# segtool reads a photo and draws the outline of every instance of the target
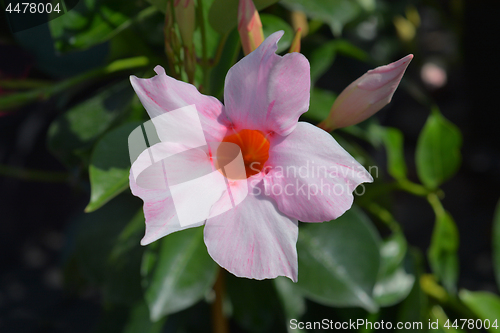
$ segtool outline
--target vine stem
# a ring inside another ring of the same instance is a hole
[[[220,268],[218,274],[216,281],[213,288],[215,293],[215,299],[212,305],[212,315],[213,333],[229,333],[229,327],[227,319],[224,314],[223,309],[223,303],[225,296],[225,271]]]
[[[203,87],[207,90],[209,83],[209,65],[207,53],[207,46],[206,35],[205,20],[203,6],[203,1],[198,1],[198,6],[197,6],[199,18],[201,32],[202,54],[202,59],[203,81]]]
[[[62,81],[47,87],[43,87],[33,90],[10,94],[0,97],[0,109],[4,112],[8,112],[15,111],[15,108],[39,100],[46,100],[54,95],[85,81],[117,73],[117,72],[134,70],[146,66],[149,62],[148,58],[144,57],[132,57],[134,58],[129,58],[117,60],[104,67],[92,70]]]
[[[67,182],[70,178],[70,174],[62,172],[52,171],[46,171],[26,169],[22,169],[6,165],[0,165],[0,176],[4,176],[9,177],[16,178],[28,181],[51,182],[58,183],[63,182]]]

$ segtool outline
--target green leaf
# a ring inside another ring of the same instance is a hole
[[[309,56],[310,66],[310,70],[311,84],[313,85],[332,65],[335,59],[337,52],[336,44],[335,41],[329,41],[318,46],[314,48]]]
[[[391,306],[401,301],[409,295],[415,281],[415,277],[406,271],[403,261],[405,257],[407,249],[407,243],[403,234],[398,232],[392,235],[383,242],[380,249],[381,259],[381,263],[377,281],[373,293],[375,299],[380,306]]]
[[[493,237],[492,241],[493,251],[493,258],[495,274],[497,285],[500,289],[500,201],[499,201],[496,208],[494,216],[493,225]]]
[[[418,176],[425,186],[431,189],[435,189],[448,179],[454,175],[460,166],[461,160],[460,150],[462,143],[462,137],[458,128],[442,116],[437,108],[434,108],[429,116],[425,125],[418,139],[416,151],[416,164]]]
[[[163,13],[165,14],[166,12],[166,7],[169,0],[147,0],[150,4],[154,6]]]
[[[77,266],[68,266],[72,274],[78,273],[92,285],[102,288],[106,302],[121,304],[128,304],[135,303],[141,296],[140,277],[140,266],[143,249],[139,244],[140,234],[135,233],[133,237],[133,245],[128,246],[126,250],[113,256],[113,250],[120,242],[120,234],[126,229],[129,224],[136,224],[138,220],[144,222],[142,214],[137,215],[141,205],[141,200],[129,194],[124,193],[111,201],[100,210],[92,213],[82,213],[74,222],[74,239],[70,236],[69,244],[74,246],[69,256],[69,263]],[[143,229],[137,231],[142,233]]]
[[[305,12],[308,17],[322,21],[330,26],[332,33],[336,36],[340,35],[345,24],[350,22],[356,18],[361,12],[361,7],[357,2],[350,0],[327,0],[329,1],[321,0],[282,0],[281,3],[286,7],[291,10],[301,11]]]
[[[359,60],[364,61],[369,57],[366,52],[350,43],[349,41],[342,39],[336,39],[318,45],[307,55],[310,62],[311,78],[312,85],[323,75],[324,75],[332,65],[335,59],[337,54],[342,54]]]
[[[231,31],[235,27],[237,26],[238,4],[238,0],[215,0],[210,8],[209,15],[209,22],[213,29],[219,33],[223,35]],[[254,4],[259,11],[277,2],[279,0],[253,0]]]
[[[312,88],[311,93],[309,110],[303,116],[315,122],[319,122],[325,119],[329,114],[332,106],[336,98],[336,94],[330,91],[317,88]]]
[[[164,319],[157,322],[151,322],[149,314],[149,310],[145,302],[141,301],[132,308],[130,312],[128,320],[122,333],[161,333],[166,320]]]
[[[395,128],[386,127],[383,132],[383,141],[386,149],[387,155],[388,173],[393,177],[399,180],[406,179],[407,170],[405,161],[404,156],[404,152],[403,135],[401,131]]]
[[[374,288],[373,295],[378,304],[384,307],[391,306],[400,302],[408,296],[412,288],[416,278],[412,275],[407,273],[403,267],[400,267],[393,273],[380,279],[376,284]]]
[[[166,315],[180,311],[193,305],[203,298],[204,294],[211,288],[215,280],[218,267],[208,254],[203,239],[203,228],[192,228],[170,234],[162,239],[158,255],[154,266],[146,278],[147,286],[145,292],[145,297],[149,307],[152,321],[156,321]]]
[[[265,38],[269,37],[272,34],[277,31],[283,30],[285,32],[283,36],[278,43],[278,48],[277,53],[283,52],[289,48],[294,37],[294,32],[292,28],[289,24],[279,17],[274,15],[268,14],[261,14],[260,16],[263,28]]]
[[[50,21],[49,25],[55,45],[56,49],[62,52],[78,49],[85,49],[108,40],[119,32],[126,28],[133,22],[133,18],[139,15],[151,14],[152,10],[147,8],[147,13],[139,13],[142,8],[138,7],[135,2],[127,2],[116,0],[94,1],[96,0],[80,0],[74,8],[66,13]]]
[[[114,85],[73,107],[53,121],[48,131],[48,143],[49,149],[65,163],[70,166],[79,163],[82,159],[87,163],[89,158],[91,147],[99,137],[107,130],[125,116],[133,96],[133,90],[128,80]]]
[[[349,41],[345,39],[335,39],[334,41],[337,52],[346,56],[362,61],[366,61],[369,57],[367,53],[362,49],[354,45]]]
[[[215,67],[211,70],[210,75],[210,95],[217,97],[222,97],[223,90],[225,82],[225,78],[228,71],[236,61],[239,54],[240,49],[241,49],[239,33],[235,28],[229,34],[226,41],[219,61]]]
[[[450,293],[454,293],[456,290],[456,284],[458,276],[458,257],[457,253],[459,244],[459,236],[458,231],[452,216],[447,211],[442,214],[437,214],[435,224],[428,253],[429,262],[432,270]]]
[[[259,333],[262,332],[274,332],[272,327],[277,324],[276,318],[280,307],[279,301],[272,280],[258,280],[239,278],[231,274],[226,274],[226,281],[227,293],[231,302],[232,308],[232,318],[246,331]]]
[[[376,312],[379,308],[373,298],[372,292],[376,281],[380,263],[379,237],[367,217],[359,209],[353,208],[335,221],[311,224],[301,228],[297,245],[299,258],[299,280],[297,284],[304,292],[306,296],[319,303],[331,306],[345,307],[354,306],[360,306],[371,312]]]
[[[402,264],[407,252],[407,242],[404,236],[401,232],[397,232],[392,235],[383,241],[380,248],[381,261],[380,265],[379,276],[385,276],[390,274],[396,271]]]
[[[414,283],[410,292],[398,308],[398,313],[397,317],[400,322],[422,323],[421,329],[425,332],[427,331],[428,315],[428,297],[423,291],[419,282],[421,274],[424,270],[422,262],[423,262],[421,254],[416,250],[409,251],[408,256],[412,273],[416,278],[416,283]],[[408,332],[408,329],[401,329],[396,332]]]
[[[489,292],[474,292],[466,290],[461,290],[459,293],[459,297],[461,301],[471,309],[479,318],[483,319],[483,321],[488,320],[490,325],[500,326],[500,298],[496,295]],[[488,331],[493,332],[498,332],[500,329],[490,326]]]
[[[135,122],[125,124],[107,133],[97,144],[91,156],[89,170],[89,175],[91,187],[91,196],[90,201],[84,211],[91,212],[101,207],[111,199],[126,189],[129,183],[129,174],[131,165],[130,161],[128,145],[128,138],[131,132],[142,124],[139,122]]]
[[[274,279],[274,284],[283,308],[287,322],[293,319],[298,319],[306,312],[306,303],[304,298],[301,292],[291,280],[285,277],[280,276]],[[302,333],[306,331],[298,329],[296,330],[292,329],[288,324],[287,329],[289,333]]]

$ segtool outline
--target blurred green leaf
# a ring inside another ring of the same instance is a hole
[[[289,323],[291,319],[295,319],[299,320],[306,311],[306,303],[304,298],[301,292],[291,280],[285,277],[281,276],[274,279],[274,285],[278,294],[283,309],[285,314],[286,320]],[[289,333],[304,333],[305,331],[299,329],[295,330],[290,327],[290,325],[287,325],[287,329]]]
[[[399,232],[392,235],[383,242],[380,247],[381,261],[377,282],[374,288],[373,294],[375,299],[380,306],[391,306],[401,301],[409,295],[415,281],[415,277],[406,271],[403,264],[407,249],[407,242],[402,233]]]
[[[135,17],[145,17],[157,11],[153,6],[142,11],[136,2],[113,0],[96,1],[92,0],[79,0],[77,6],[65,14],[49,21],[49,25],[56,49],[63,52],[78,49],[85,49],[108,40],[122,30],[129,26]]]
[[[494,214],[493,227],[493,237],[492,241],[493,253],[493,258],[495,274],[497,285],[500,289],[500,200],[497,204],[496,209]]]
[[[336,94],[330,91],[317,88],[312,88],[311,91],[310,103],[309,110],[303,116],[313,121],[319,122],[325,119],[329,114],[332,106],[336,98]]]
[[[310,70],[311,84],[313,85],[332,65],[335,59],[337,52],[335,41],[334,40],[324,43],[314,48],[309,56],[310,66]]]
[[[294,32],[292,28],[289,24],[279,17],[274,15],[262,13],[260,16],[263,28],[264,36],[266,38],[273,33],[277,31],[283,30],[285,32],[283,36],[278,43],[278,48],[277,53],[283,52],[289,48],[294,36]]]
[[[218,63],[214,66],[210,73],[210,95],[217,97],[222,97],[225,80],[228,71],[236,61],[238,55],[240,50],[240,39],[238,31],[234,28],[229,34],[226,41],[220,58]]]
[[[421,274],[424,271],[421,254],[417,250],[413,250],[408,253],[409,262],[411,268],[411,273],[417,278],[410,292],[397,309],[398,313],[397,317],[400,322],[407,323],[423,323],[420,331],[427,332],[428,330],[428,297],[423,291],[419,282]],[[408,332],[408,329],[400,329],[396,332]]]
[[[398,232],[393,234],[382,242],[380,249],[381,259],[379,274],[380,276],[384,276],[392,273],[396,271],[402,264],[407,252],[407,242],[404,236],[401,232]]]
[[[361,61],[366,61],[369,57],[367,53],[367,52],[351,43],[349,40],[345,39],[336,39],[334,40],[335,44],[335,47],[338,53]]]
[[[361,6],[357,2],[350,0],[282,0],[281,3],[290,10],[303,11],[312,19],[318,19],[329,25],[334,35],[338,37],[341,33],[344,25],[355,19],[361,12]]]
[[[154,266],[146,278],[147,284],[145,296],[150,310],[151,320],[156,321],[166,315],[180,311],[193,305],[201,299],[212,286],[215,280],[218,267],[208,254],[203,239],[203,228],[190,228],[166,236],[161,241],[159,252]]]
[[[213,29],[219,33],[223,35],[231,31],[235,27],[237,26],[238,4],[238,0],[215,0],[211,6],[209,12],[209,22]],[[254,4],[259,11],[277,2],[279,0],[253,0]]]
[[[163,13],[165,14],[166,10],[166,7],[169,0],[147,0],[148,2],[154,6]]]
[[[368,57],[365,51],[355,46],[347,40],[341,39],[335,39],[318,45],[308,54],[306,53],[310,62],[311,78],[312,85],[322,76],[325,74],[332,65],[337,55],[340,54],[363,61],[365,61]]]
[[[128,148],[128,136],[136,127],[142,125],[139,121],[125,124],[107,133],[97,144],[91,155],[89,170],[89,175],[91,187],[91,196],[90,201],[84,211],[91,212],[99,208],[128,187],[130,167],[131,166]]]
[[[144,301],[142,301],[131,308],[130,312],[129,317],[124,328],[123,333],[158,333],[162,332],[163,327],[165,323],[165,319],[154,322],[151,321],[149,313],[149,309]]]
[[[461,290],[459,293],[459,297],[461,301],[471,309],[479,318],[483,319],[483,324],[488,319],[490,326],[488,330],[490,332],[498,332],[500,324],[500,298],[496,295],[492,293],[483,291],[481,292],[474,292],[466,290]]]
[[[393,273],[382,278],[376,283],[373,293],[375,299],[379,305],[384,307],[391,306],[400,302],[408,296],[415,282],[415,276],[407,273],[402,266],[395,271]]]
[[[70,165],[78,163],[82,158],[85,160],[89,158],[90,150],[93,144],[101,135],[121,118],[125,116],[127,110],[133,96],[133,90],[128,80],[114,85],[73,107],[53,121],[48,131],[48,145],[50,150],[64,162]]]
[[[458,257],[457,253],[459,244],[459,236],[458,231],[452,216],[447,211],[442,214],[437,214],[434,228],[428,253],[429,263],[433,271],[450,293],[454,293],[456,290],[456,284],[458,276]]]
[[[258,333],[265,332],[273,332],[276,330],[270,329],[276,324],[276,319],[279,313],[280,305],[272,280],[258,280],[239,278],[231,274],[226,274],[226,281],[227,293],[231,302],[232,308],[232,317],[245,331]]]
[[[368,218],[358,209],[354,207],[336,220],[331,222],[310,224],[301,228],[297,245],[299,257],[299,268],[300,276],[297,285],[304,291],[306,296],[319,303],[331,306],[345,307],[352,306],[360,306],[371,312],[375,312],[379,309],[373,298],[372,292],[375,285],[380,264],[380,239]]]
[[[84,213],[75,220],[74,240],[68,242],[75,247],[69,257],[73,258],[77,271],[92,285],[99,287],[103,290],[105,301],[118,304],[128,304],[135,303],[141,296],[140,280],[140,264],[143,250],[140,246],[137,233],[134,246],[130,246],[119,255],[111,256],[113,249],[119,242],[119,236],[129,223],[134,223],[143,216],[137,214],[142,202],[137,198],[125,193],[112,200],[100,210],[92,213]],[[70,266],[68,269],[76,270]]]
[[[429,116],[425,125],[419,137],[416,150],[416,164],[418,176],[425,186],[431,189],[435,189],[448,179],[454,175],[460,166],[461,160],[460,150],[462,143],[462,137],[458,128],[442,116],[437,108],[434,108]]]
[[[397,180],[406,179],[407,170],[405,161],[404,156],[404,152],[403,135],[401,131],[395,128],[388,127],[384,128],[383,135],[383,141],[386,149],[387,155],[388,173]]]

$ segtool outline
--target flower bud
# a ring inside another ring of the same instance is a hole
[[[193,46],[193,38],[195,27],[195,11],[194,0],[174,0],[174,8],[176,21],[178,26],[182,41],[183,46],[184,46],[191,50]]]
[[[262,28],[262,24],[258,13],[252,0],[239,0],[238,17],[238,29],[240,36],[244,53],[246,55],[255,50],[264,40],[264,36]]]
[[[296,32],[295,36],[291,44],[289,51],[289,53],[296,52],[300,53],[301,41],[302,29],[300,28],[298,28]]]
[[[393,63],[370,70],[345,88],[335,101],[327,118],[321,122],[318,126],[330,132],[335,129],[349,126],[360,123],[374,114],[391,101],[392,97],[400,82],[406,69],[414,55],[411,54]]]

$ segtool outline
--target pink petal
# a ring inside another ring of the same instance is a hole
[[[160,143],[143,152],[133,164],[130,176],[130,187],[133,194],[141,198],[144,202],[144,212],[146,220],[146,233],[140,244],[145,245],[173,232],[188,228],[202,225],[209,216],[213,205],[218,202],[227,190],[224,178],[218,171],[213,172],[211,161],[207,153],[201,149],[192,149],[176,154],[171,154],[179,151],[178,145],[172,145],[168,143]]]
[[[236,276],[258,279],[273,278],[280,276],[286,276],[296,282],[298,267],[296,245],[298,234],[298,221],[279,212],[274,202],[262,194],[262,182],[254,184],[259,179],[251,177],[248,181],[251,193],[239,204],[234,208],[220,215],[207,220],[204,231],[204,238],[209,254],[218,264]],[[242,183],[248,180],[241,180]]]
[[[156,117],[170,111],[193,104],[195,105],[199,115],[204,133],[207,141],[221,141],[226,133],[226,126],[220,121],[226,119],[220,117],[224,107],[216,98],[209,96],[202,95],[193,85],[174,79],[166,75],[164,69],[160,66],[156,66],[155,69],[157,75],[149,79],[141,79],[134,76],[130,77],[131,83],[134,89],[151,118]]]
[[[236,130],[247,129],[256,129],[265,133],[274,132],[280,135],[287,135],[294,129],[301,114],[307,111],[309,106],[310,74],[309,62],[301,53],[289,53],[282,57],[276,54],[277,44],[284,32],[280,31],[271,35],[255,50],[241,60],[231,68],[226,76],[224,98],[226,114]]]
[[[308,123],[299,122],[295,130],[288,137],[276,137],[271,139],[270,156],[264,169],[267,174],[264,179],[266,194],[272,197],[277,203],[279,210],[283,213],[304,222],[320,222],[332,220],[340,216],[351,207],[353,200],[352,192],[360,183],[373,181],[371,175],[326,132]]]

